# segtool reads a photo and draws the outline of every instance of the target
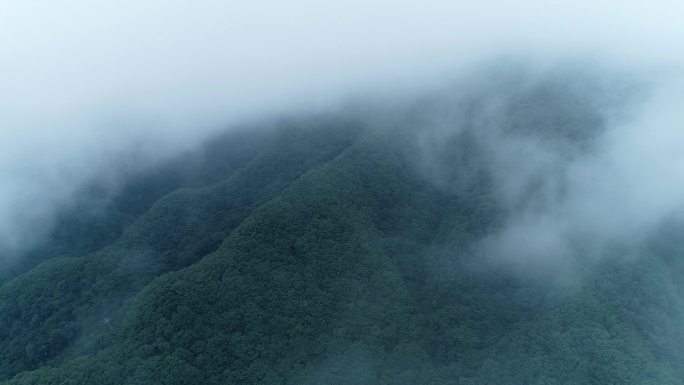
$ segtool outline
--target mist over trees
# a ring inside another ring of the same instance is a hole
[[[631,138],[662,131],[641,125],[648,85],[591,68],[544,71],[506,65],[475,71],[467,80],[388,103],[366,103],[320,114],[303,114],[227,131],[195,149],[160,164],[123,173],[114,191],[96,177],[73,204],[62,208],[49,235],[26,251],[0,278],[0,379],[6,384],[505,384],[684,384],[682,223],[679,216],[679,180],[662,180],[665,191],[648,197],[623,191],[671,160],[676,167],[677,155],[633,172],[633,180],[610,179],[634,166],[629,155],[649,154]]]
[[[676,44],[684,39],[684,1],[557,0],[399,1],[377,0],[316,1],[130,0],[26,0],[0,3],[0,385],[270,384],[274,385],[403,384],[486,385],[684,384],[684,57]]]

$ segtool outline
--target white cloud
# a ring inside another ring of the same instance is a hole
[[[45,215],[70,196],[78,185],[106,165],[107,157],[134,143],[161,143],[170,152],[180,143],[193,142],[215,128],[243,118],[291,109],[323,107],[354,91],[403,88],[436,82],[488,55],[519,54],[548,57],[583,56],[657,70],[678,70],[683,55],[677,45],[684,36],[684,3],[677,1],[450,1],[343,1],[339,2],[283,1],[81,0],[28,0],[0,2],[0,221],[0,243],[16,242],[27,218]]]

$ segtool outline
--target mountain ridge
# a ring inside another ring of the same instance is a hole
[[[72,253],[43,252],[43,261],[0,282],[0,381],[7,384],[444,384],[684,384],[683,330],[684,310],[678,278],[684,273],[676,223],[651,238],[652,245],[619,245],[600,250],[600,258],[547,248],[548,259],[501,259],[498,255],[482,245],[522,213],[544,207],[545,199],[559,199],[555,185],[538,184],[536,173],[549,171],[548,167],[531,168],[531,177],[520,181],[521,199],[512,199],[500,186],[509,181],[493,172],[506,159],[493,152],[493,143],[561,143],[550,147],[579,157],[586,151],[587,131],[603,129],[602,119],[583,119],[593,113],[584,90],[561,82],[544,83],[542,100],[536,87],[517,89],[532,102],[520,104],[516,98],[501,109],[506,127],[491,126],[479,116],[492,113],[482,95],[464,97],[469,112],[436,125],[425,124],[455,104],[421,106],[387,121],[335,114],[291,121],[270,132],[244,132],[250,151],[239,140],[214,141],[215,154],[243,150],[233,169],[225,158],[209,155],[199,169],[212,170],[199,184],[173,175],[181,156],[158,186],[149,184],[150,205],[132,214],[136,219],[108,222],[112,234],[90,248],[72,244]],[[580,267],[575,275],[564,272],[564,258]],[[541,180],[564,181],[562,172]],[[552,169],[564,169],[566,163],[552,163]],[[523,160],[510,166],[527,170]],[[511,255],[525,255],[523,245]],[[395,126],[403,120],[417,125]]]

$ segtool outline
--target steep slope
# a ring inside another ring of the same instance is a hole
[[[3,345],[0,372],[6,377],[41,364],[57,356],[80,336],[83,344],[94,344],[97,339],[93,334],[104,325],[102,319],[114,319],[125,301],[157,275],[183,267],[214,249],[220,240],[249,213],[250,207],[281,189],[291,180],[310,167],[336,154],[353,137],[356,126],[337,130],[331,137],[325,130],[301,129],[296,128],[280,134],[280,140],[246,166],[251,172],[238,172],[226,181],[206,188],[179,190],[163,198],[129,228],[116,243],[97,252],[79,257],[65,256],[51,259],[28,272],[9,281],[0,288],[2,312],[0,335]],[[285,162],[282,158],[284,153],[289,155]],[[198,226],[198,223],[217,226]]]
[[[617,244],[601,250],[600,255],[574,253],[561,265],[548,249],[550,263],[503,261],[478,246],[524,208],[544,206],[547,194],[535,168],[522,183],[520,199],[513,199],[502,190],[498,154],[492,153],[491,123],[496,122],[496,140],[537,140],[558,152],[561,161],[591,152],[592,140],[604,127],[586,83],[549,80],[523,86],[513,81],[490,91],[497,95],[496,114],[492,115],[489,97],[481,92],[455,99],[442,95],[390,117],[357,120],[338,116],[296,121],[272,133],[239,168],[195,186],[182,186],[160,197],[107,246],[86,254],[69,253],[52,258],[0,285],[0,375],[7,384],[619,384],[684,384],[684,297],[681,226],[671,222],[642,244]],[[563,174],[564,162],[553,163]]]

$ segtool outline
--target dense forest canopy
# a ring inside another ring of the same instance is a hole
[[[27,250],[4,256],[7,262],[0,272],[0,384],[504,384],[684,384],[684,224],[678,216],[680,190],[670,185],[666,193],[646,196],[653,171],[663,164],[646,164],[634,173],[634,162],[625,154],[641,154],[633,114],[644,107],[638,82],[596,70],[561,68],[540,72],[509,65],[475,72],[471,77],[417,96],[357,105],[325,113],[303,115],[227,130],[196,149],[150,167],[121,171],[116,187],[96,177],[71,204],[62,207],[51,229]]]

